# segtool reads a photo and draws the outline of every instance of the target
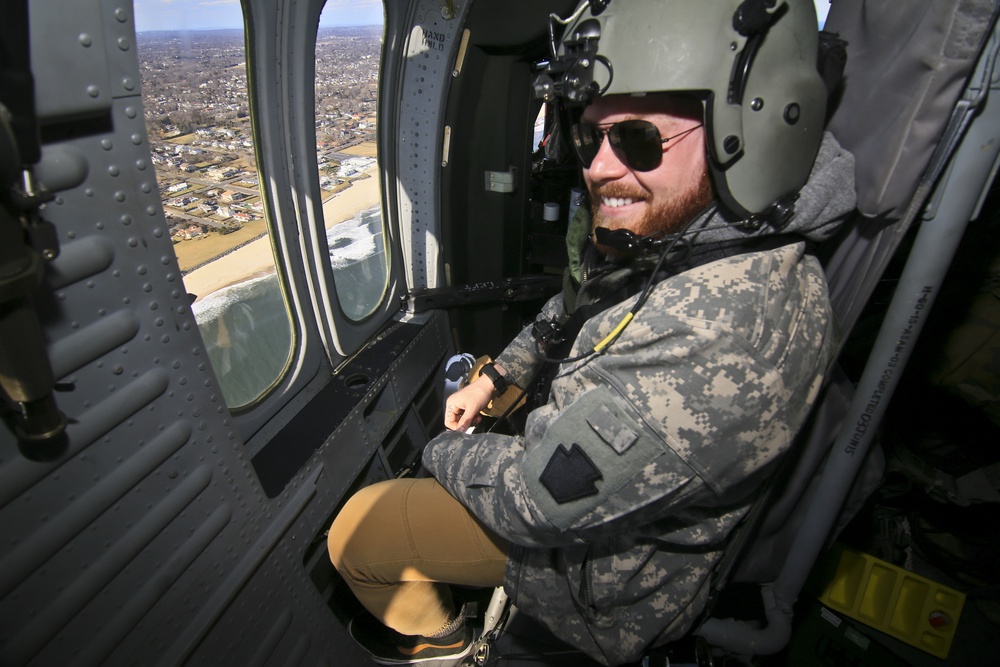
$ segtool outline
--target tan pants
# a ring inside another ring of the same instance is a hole
[[[329,534],[328,544],[331,560],[362,604],[383,623],[401,633],[411,635],[430,635],[444,628],[456,613],[448,583],[479,587],[495,587],[502,584],[508,543],[487,530],[456,500],[432,478],[385,480],[362,489],[350,499],[334,521]]]

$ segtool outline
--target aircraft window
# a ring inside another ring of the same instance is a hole
[[[817,16],[820,29],[824,27],[828,13],[829,13],[831,0],[814,0],[814,4],[817,12]]]
[[[135,12],[146,124],[163,205],[186,290],[195,297],[192,307],[227,404],[232,408],[244,407],[262,396],[283,374],[292,352],[292,323],[277,276],[266,211],[259,184],[248,90],[243,18],[240,3],[215,3],[196,11],[178,11],[177,6],[150,0],[135,0]]]
[[[315,99],[317,154],[323,217],[328,245],[328,255],[341,308],[348,318],[357,321],[369,316],[383,300],[388,284],[388,270],[385,227],[382,213],[376,137],[377,131],[377,100],[384,17],[381,2],[358,3],[329,0],[324,7],[317,32]]]
[[[540,108],[533,126],[532,152],[541,148],[545,139],[547,105],[542,104]]]

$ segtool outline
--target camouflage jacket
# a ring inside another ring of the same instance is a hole
[[[735,256],[699,267],[660,282],[619,339],[601,354],[559,367],[548,404],[530,413],[524,437],[446,432],[428,446],[423,459],[435,477],[485,525],[511,542],[505,585],[519,609],[543,622],[558,636],[609,665],[637,659],[645,648],[684,635],[704,606],[710,574],[722,552],[728,534],[743,515],[776,456],[787,448],[806,416],[831,357],[835,336],[821,268],[814,258],[804,255],[804,243],[768,251]],[[632,298],[585,322],[570,356],[584,352],[606,336],[632,306]],[[518,378],[527,378],[538,362],[528,330],[524,331],[497,360]],[[561,297],[553,299],[542,315],[560,311]]]
[[[523,437],[447,432],[434,439],[424,451],[424,463],[437,479],[485,525],[511,542],[504,585],[519,609],[547,625],[556,635],[607,665],[637,660],[645,649],[687,634],[705,606],[713,572],[731,532],[747,510],[761,484],[803,424],[834,355],[836,334],[821,267],[800,242],[705,263],[658,283],[621,337],[599,354],[559,366],[547,405],[530,412]],[[854,206],[854,158],[826,134],[809,180],[796,202],[795,216],[782,233],[818,241],[831,237]],[[719,210],[692,225],[692,244],[722,246],[774,234],[765,226],[753,232],[732,224]],[[585,321],[568,358],[591,349],[614,329],[636,301],[632,297]],[[541,364],[528,326],[497,359],[523,386]],[[563,294],[546,304],[541,319],[565,318]]]

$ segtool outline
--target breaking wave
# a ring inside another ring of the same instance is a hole
[[[375,205],[350,219],[335,225],[327,230],[327,238],[331,264],[334,270],[340,269],[368,258],[384,250],[380,245],[381,235],[380,205]]]

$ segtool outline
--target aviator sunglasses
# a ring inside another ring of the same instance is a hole
[[[661,163],[664,145],[668,142],[686,135],[703,125],[700,124],[675,135],[662,139],[658,128],[649,121],[635,119],[618,122],[610,125],[598,125],[586,123],[575,123],[571,129],[571,138],[577,154],[584,167],[589,168],[599,151],[605,134],[608,138],[613,152],[626,166],[635,171],[645,172],[653,170]]]

